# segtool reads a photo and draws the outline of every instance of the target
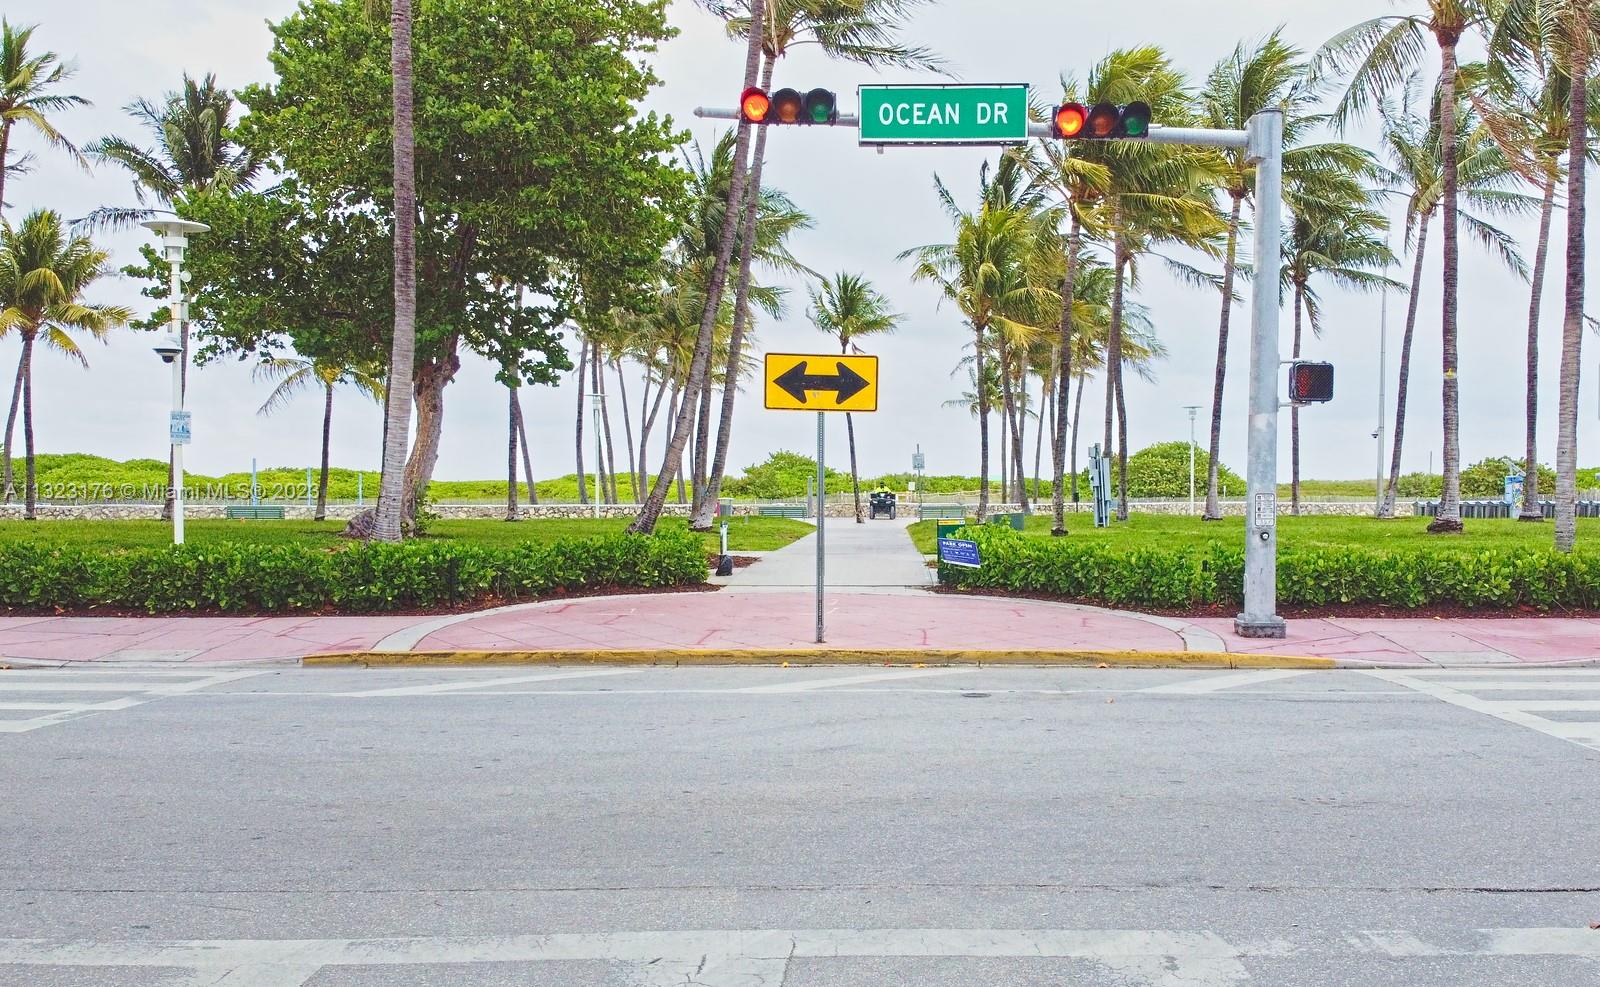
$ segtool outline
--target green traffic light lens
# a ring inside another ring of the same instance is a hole
[[[1151,111],[1148,104],[1141,101],[1135,101],[1124,107],[1122,115],[1122,131],[1127,137],[1140,138],[1148,136],[1149,131]]]
[[[832,123],[836,117],[836,98],[834,93],[825,89],[817,88],[808,92],[805,97],[805,106],[806,114],[812,123],[825,124]]]

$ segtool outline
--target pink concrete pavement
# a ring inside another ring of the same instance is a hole
[[[55,662],[242,662],[298,659],[308,654],[362,650],[559,650],[680,648],[726,649],[812,647],[815,599],[807,592],[725,592],[599,597],[531,604],[474,614],[445,616],[181,618],[0,617],[0,658]],[[1329,657],[1348,665],[1505,664],[1600,661],[1600,618],[1425,619],[1291,619],[1286,641],[1261,641],[1234,637],[1229,619],[1175,619],[1049,602],[905,592],[831,594],[826,599],[828,644],[849,649],[887,648],[1211,651],[1262,652]]]

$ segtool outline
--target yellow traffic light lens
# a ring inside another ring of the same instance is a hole
[[[1101,102],[1095,105],[1087,117],[1086,128],[1090,137],[1102,139],[1112,137],[1116,131],[1120,115],[1116,106],[1110,103]]]
[[[794,124],[800,120],[803,108],[803,98],[799,92],[791,88],[785,88],[774,94],[772,98],[772,110],[778,123],[785,124]]]

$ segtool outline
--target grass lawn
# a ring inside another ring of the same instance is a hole
[[[1378,548],[1445,550],[1471,550],[1496,547],[1552,548],[1553,522],[1536,524],[1509,519],[1468,519],[1464,535],[1435,536],[1425,533],[1428,518],[1403,518],[1390,520],[1356,517],[1317,516],[1279,518],[1279,542],[1283,548],[1355,545]],[[1195,546],[1221,541],[1241,546],[1244,538],[1244,517],[1232,517],[1206,523],[1197,517],[1134,513],[1127,522],[1096,530],[1090,513],[1067,515],[1068,538],[1102,542],[1128,548]],[[1578,551],[1600,552],[1600,519],[1581,518],[1577,521]],[[929,556],[935,553],[935,520],[916,522],[908,528],[918,549]],[[1024,534],[1050,538],[1051,515],[1047,512],[1026,517]]]
[[[100,546],[110,548],[163,546],[171,542],[171,524],[160,521],[43,520],[33,522],[0,520],[0,551],[6,543],[23,541]],[[427,539],[475,542],[492,545],[620,533],[628,526],[629,518],[610,519],[536,519],[511,523],[495,520],[442,520],[431,525]],[[281,543],[299,541],[331,547],[349,544],[337,534],[344,529],[343,521],[189,520],[185,524],[186,541],[195,544],[230,542]],[[729,547],[734,552],[778,549],[815,530],[810,524],[782,517],[737,517],[729,519]],[[714,533],[704,535],[708,553],[717,552],[721,543]],[[662,527],[686,525],[683,519],[663,519]]]

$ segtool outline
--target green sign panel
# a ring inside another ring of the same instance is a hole
[[[1026,142],[1028,135],[1027,84],[984,84],[980,85],[892,85],[859,87],[859,142],[863,144],[1003,144]]]

